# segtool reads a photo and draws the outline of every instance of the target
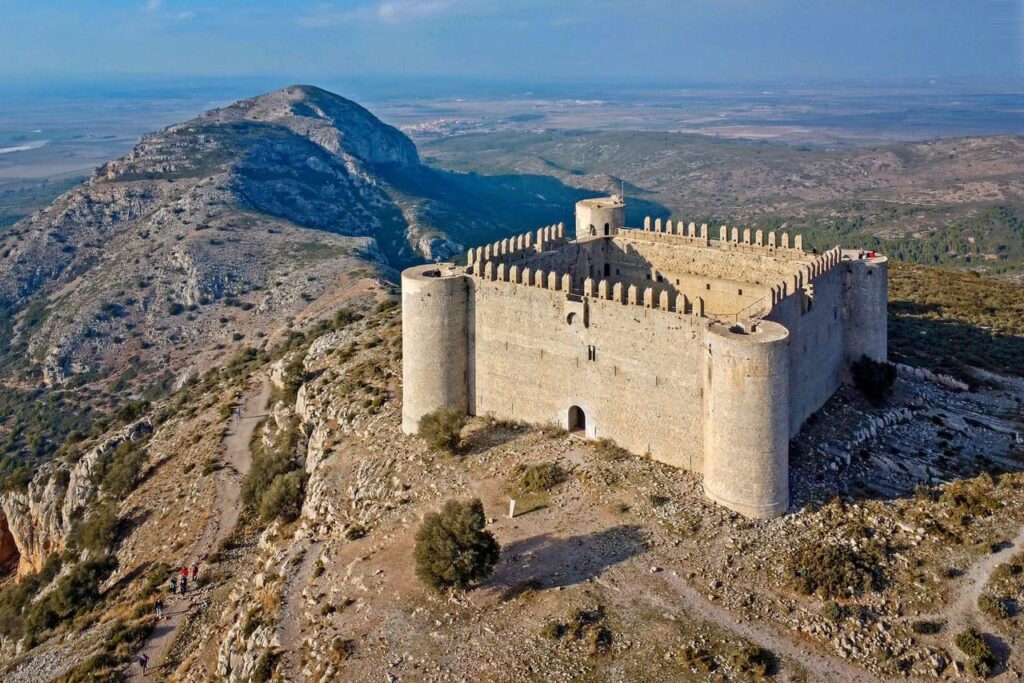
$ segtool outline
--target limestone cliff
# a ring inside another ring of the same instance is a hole
[[[148,418],[143,418],[123,427],[90,448],[75,463],[55,462],[44,466],[28,484],[24,491],[10,491],[0,495],[0,562],[10,563],[17,560],[17,576],[22,577],[39,571],[51,553],[62,551],[73,525],[81,516],[96,494],[98,487],[95,475],[100,459],[118,448],[121,444],[138,439],[152,431],[152,421]]]

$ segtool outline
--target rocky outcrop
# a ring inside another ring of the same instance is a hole
[[[925,381],[933,383],[955,391],[968,391],[969,387],[966,383],[949,375],[933,372],[925,368],[909,366],[904,364],[895,364],[899,377],[910,380]]]
[[[286,570],[287,558],[284,551],[275,544],[279,529],[275,522],[261,534],[257,546],[259,558],[260,571],[237,582],[228,597],[228,605],[220,617],[224,635],[218,649],[216,669],[219,679],[229,681],[251,681],[262,660],[270,656],[280,645],[275,629],[276,613],[267,613],[265,605],[280,603],[280,578]]]
[[[91,448],[73,464],[54,463],[41,469],[29,483],[25,491],[9,491],[0,496],[0,559],[6,554],[8,563],[17,559],[17,575],[21,577],[39,571],[49,555],[63,550],[74,522],[79,519],[97,492],[95,473],[101,458],[119,447],[123,443],[141,438],[152,431],[152,424],[149,418],[143,418],[124,427]]]

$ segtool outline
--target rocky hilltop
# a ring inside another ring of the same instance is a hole
[[[371,286],[328,322],[264,353],[252,353],[155,403],[145,416],[86,441],[36,474],[23,492],[0,494],[9,529],[0,530],[0,547],[11,545],[30,589],[22,613],[11,616],[8,585],[0,602],[0,671],[8,681],[117,679],[134,673],[134,656],[146,651],[156,672],[169,680],[464,680],[653,681],[760,680],[770,672],[780,681],[958,679],[977,662],[957,648],[954,637],[973,623],[1008,647],[995,661],[999,671],[1020,670],[1020,621],[987,611],[1020,589],[1024,516],[1019,408],[1024,391],[1021,380],[994,376],[977,391],[935,372],[903,368],[887,405],[875,407],[847,386],[793,443],[794,508],[781,519],[747,521],[705,499],[698,476],[624,453],[612,444],[588,442],[560,430],[476,418],[462,431],[459,455],[430,451],[421,439],[401,434],[401,325],[395,300]],[[411,562],[418,523],[447,500],[480,497],[503,553],[493,575],[469,593],[436,594],[417,580]],[[61,607],[76,578],[103,551],[115,559],[73,607]],[[184,595],[169,595],[164,585],[178,565],[201,562],[200,580]],[[519,490],[528,467],[555,467],[558,475],[538,490]],[[282,485],[266,487],[262,503],[247,493],[272,476]],[[131,486],[120,488],[117,463],[131,463]],[[152,605],[160,596],[171,614],[156,622]],[[65,611],[52,623],[44,618],[52,602]],[[506,516],[510,495],[519,500],[515,519]],[[104,510],[115,517],[98,533]]]
[[[420,164],[412,143],[353,103],[315,88],[294,87],[221,108],[143,139],[134,150],[0,237],[0,474],[0,677],[5,681],[122,680],[136,675],[138,654],[150,656],[151,676],[174,681],[365,680],[628,681],[961,679],[967,673],[1004,677],[1024,670],[1024,632],[1018,603],[1024,591],[1024,351],[1020,287],[979,277],[892,264],[889,356],[900,363],[895,383],[881,406],[845,386],[791,443],[792,509],[781,519],[747,521],[705,499],[699,477],[554,428],[474,418],[457,433],[458,453],[431,450],[423,439],[401,433],[401,315],[388,277],[402,264],[550,220],[582,194],[550,178],[444,173]],[[502,552],[493,574],[467,592],[435,593],[416,577],[413,551],[420,522],[451,499],[479,498]],[[167,580],[195,562],[199,573],[186,592],[170,593]],[[9,474],[19,457],[32,463]]]
[[[5,365],[39,374],[47,385],[94,381],[131,369],[131,374],[173,383],[220,360],[239,346],[316,315],[361,277],[392,276],[398,267],[425,258],[445,258],[462,251],[467,234],[475,242],[506,231],[563,198],[549,191],[546,199],[510,180],[492,182],[465,175],[437,172],[422,166],[413,142],[354,102],[312,86],[292,86],[206,113],[143,138],[128,155],[100,166],[90,179],[0,235],[0,337],[8,342]]]

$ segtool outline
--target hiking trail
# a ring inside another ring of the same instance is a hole
[[[249,386],[237,403],[224,439],[223,468],[216,474],[216,487],[215,508],[208,519],[201,535],[189,550],[182,557],[198,559],[200,566],[199,579],[200,589],[191,588],[186,595],[165,596],[164,618],[157,625],[146,644],[137,653],[127,673],[127,677],[132,678],[140,675],[137,659],[143,652],[149,655],[149,672],[146,677],[168,675],[161,668],[174,641],[183,618],[191,609],[196,596],[203,594],[207,588],[203,582],[204,573],[210,569],[204,561],[234,529],[240,515],[242,482],[250,468],[252,460],[250,442],[256,427],[265,416],[272,388],[268,377],[261,377],[255,386]]]

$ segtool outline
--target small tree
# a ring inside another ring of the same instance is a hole
[[[851,371],[855,385],[873,405],[879,405],[884,402],[896,378],[897,374],[895,366],[886,362],[878,362],[863,354],[860,359],[851,364]]]
[[[973,627],[957,634],[954,641],[956,645],[968,658],[968,667],[977,677],[988,678],[997,662],[994,652],[985,640],[983,635]]]
[[[452,500],[445,503],[441,511],[428,514],[417,532],[414,554],[417,576],[429,586],[438,590],[453,587],[465,590],[472,582],[479,581],[489,576],[500,555],[500,547],[492,534],[484,530],[485,522],[484,509],[479,499],[463,502]]]
[[[304,491],[307,478],[306,472],[302,470],[294,470],[285,474],[281,474],[275,477],[262,496],[259,507],[261,521],[268,522],[278,518],[285,523],[289,523],[295,520],[300,516],[304,499]]]
[[[465,424],[466,418],[462,411],[457,408],[440,408],[423,416],[419,424],[419,435],[424,439],[431,450],[442,450],[452,452],[457,452],[461,439],[461,431]]]

